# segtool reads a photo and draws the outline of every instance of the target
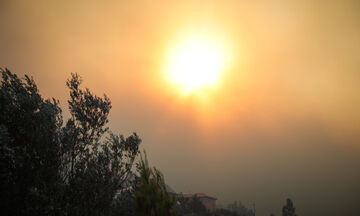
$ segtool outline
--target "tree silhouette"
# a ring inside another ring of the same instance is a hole
[[[138,153],[138,147],[141,141],[137,135],[135,134],[125,139],[122,135],[116,135],[112,133],[101,143],[101,139],[108,130],[105,126],[108,121],[107,117],[111,108],[110,100],[105,95],[104,98],[95,96],[87,89],[84,90],[80,89],[81,80],[78,75],[72,73],[72,77],[66,82],[70,90],[70,100],[68,101],[71,117],[67,122],[62,131],[63,135],[62,143],[63,145],[63,181],[66,183],[65,204],[66,211],[71,215],[108,215],[117,189],[122,188],[130,173],[136,156]]]
[[[162,174],[158,169],[154,168],[150,168],[147,158],[145,151],[143,157],[142,155],[139,166],[140,176],[134,192],[135,196],[135,200],[136,216],[167,216],[174,215],[172,208],[174,204],[174,198],[169,195],[166,189],[164,178]]]
[[[295,208],[294,208],[292,200],[289,197],[286,201],[286,205],[282,208],[282,215],[285,216],[296,216],[295,212]]]
[[[17,75],[13,74],[7,69],[0,69],[2,77],[0,89],[0,167],[1,171],[0,176],[0,199],[1,210],[3,215],[35,215],[54,214],[58,213],[58,198],[52,194],[57,194],[60,190],[59,186],[60,168],[61,163],[60,152],[61,147],[60,138],[60,128],[62,124],[61,110],[58,105],[58,101],[54,99],[48,100],[44,100],[40,95],[37,87],[33,79],[27,76],[23,79],[18,78]]]
[[[117,191],[128,186],[133,172],[134,161],[139,152],[140,139],[135,133],[128,138],[109,132],[106,126],[111,105],[110,101],[106,96],[100,97],[92,94],[89,89],[80,89],[81,79],[76,73],[66,82],[71,94],[68,103],[71,116],[64,126],[58,100],[46,100],[42,98],[33,79],[27,76],[22,80],[7,69],[0,69],[2,76],[0,92],[0,204],[3,215],[108,215],[122,208],[117,207],[125,202],[118,202],[114,198]]]

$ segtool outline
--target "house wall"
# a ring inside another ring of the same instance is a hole
[[[215,199],[205,198],[207,197],[203,197],[199,199],[201,200],[200,201],[203,203],[207,210],[211,211],[209,212],[214,212],[216,208],[216,201]]]

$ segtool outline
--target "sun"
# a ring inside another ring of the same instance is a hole
[[[215,87],[219,81],[223,69],[225,64],[225,56],[218,41],[214,40],[210,40],[199,36],[193,36],[179,43],[171,53],[170,56],[166,73],[169,80],[185,93],[190,93],[202,89]]]

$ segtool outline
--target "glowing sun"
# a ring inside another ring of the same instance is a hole
[[[170,81],[175,84],[185,93],[189,93],[197,90],[215,86],[220,78],[225,62],[224,52],[218,42],[209,40],[199,37],[192,37],[181,43],[171,52],[166,73]]]

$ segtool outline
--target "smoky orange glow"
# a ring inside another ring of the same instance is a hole
[[[178,192],[204,191],[217,197],[224,206],[235,200],[256,202],[259,215],[278,214],[284,196],[292,196],[298,204],[299,215],[352,215],[346,211],[359,205],[355,201],[360,193],[360,83],[360,2],[355,0],[317,2],[308,0],[302,1],[242,1],[222,0],[206,1],[198,0],[168,1],[162,0],[110,1],[0,1],[0,67],[7,67],[21,76],[26,73],[34,77],[44,97],[56,97],[65,109],[68,94],[65,83],[71,72],[78,72],[84,78],[84,85],[98,95],[106,94],[112,101],[109,127],[117,133],[130,134],[135,131],[143,140],[143,147],[147,150],[150,161],[163,172],[169,184]]]

